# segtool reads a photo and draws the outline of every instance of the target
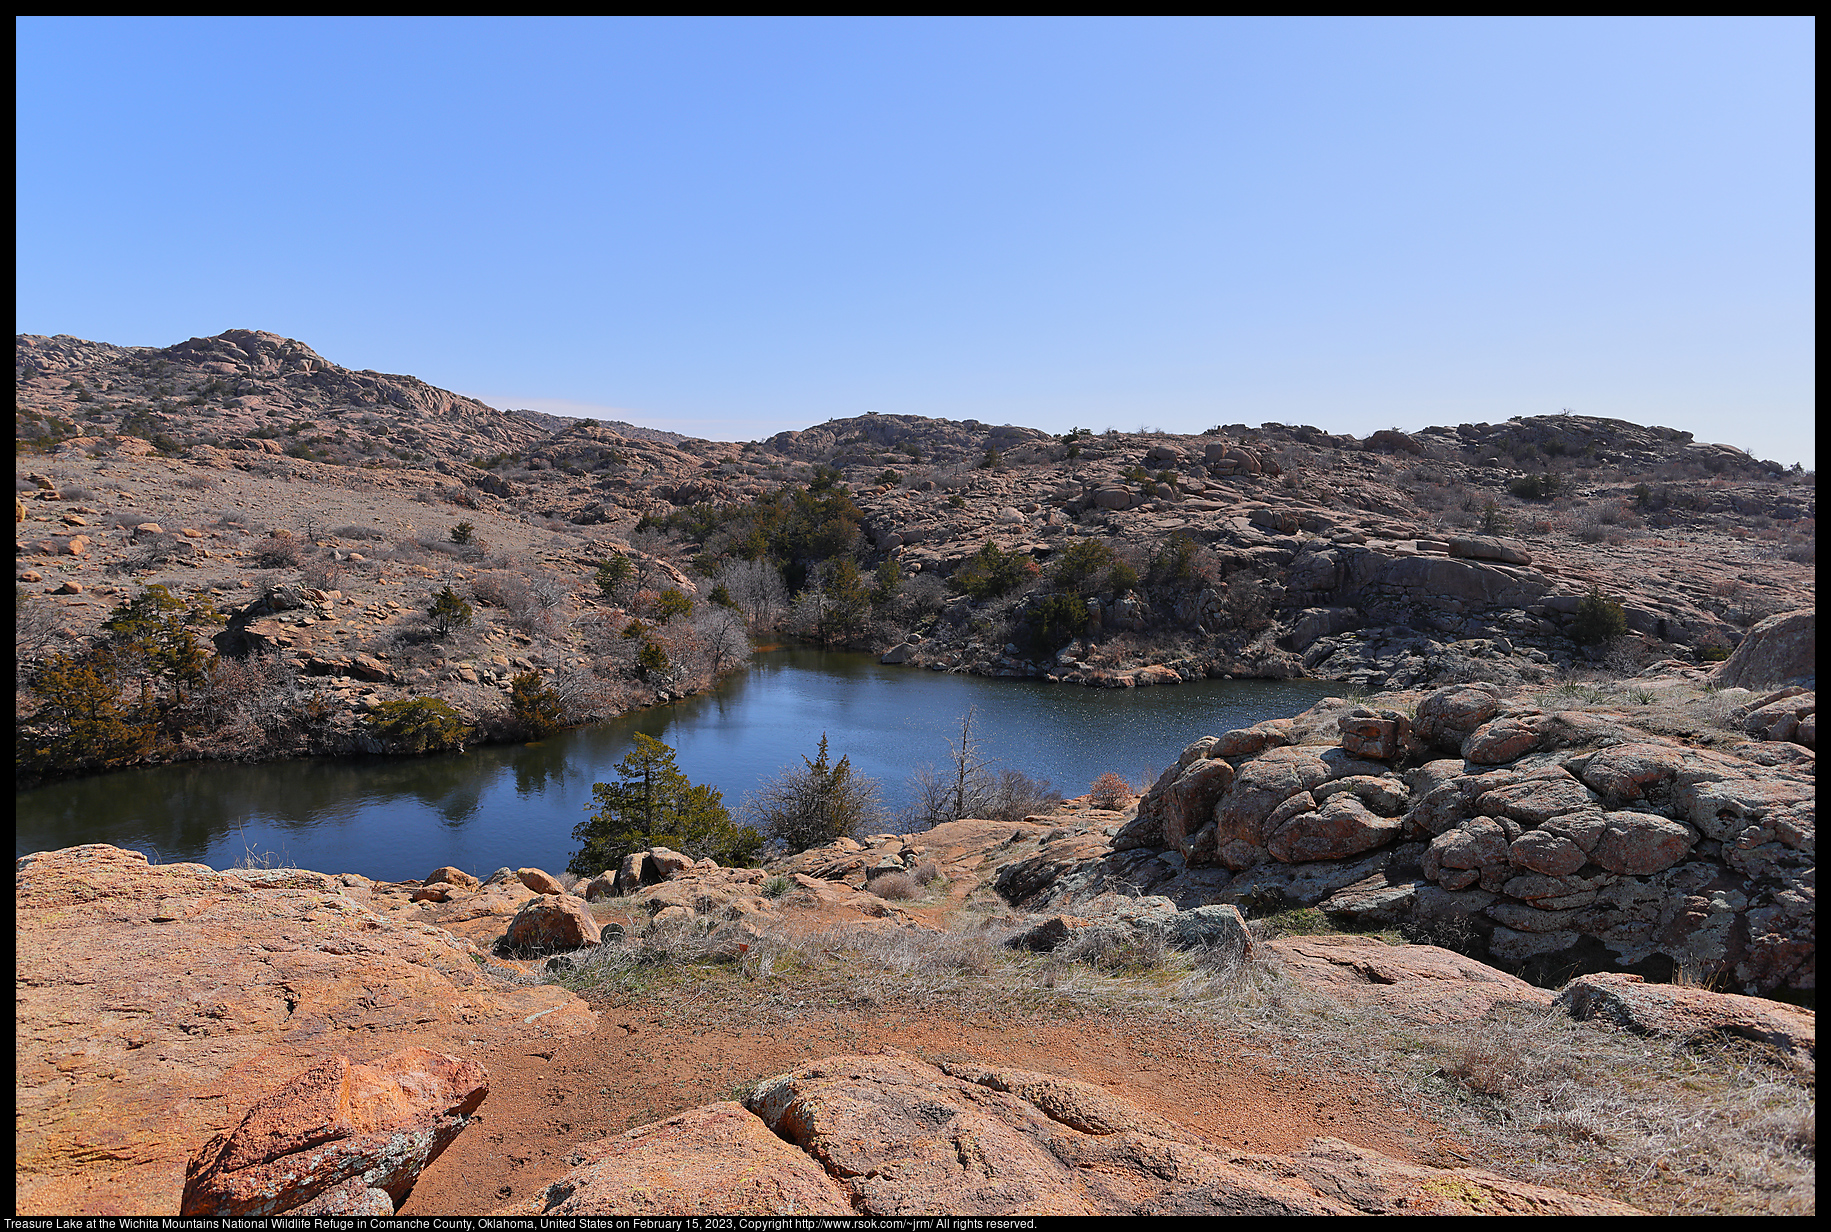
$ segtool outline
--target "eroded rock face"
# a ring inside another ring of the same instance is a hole
[[[343,1055],[318,1063],[253,1106],[234,1130],[214,1136],[189,1164],[179,1213],[188,1216],[254,1216],[284,1213],[393,1213],[424,1168],[460,1133],[488,1093],[487,1073],[478,1063],[416,1047],[393,1054],[372,1065],[354,1065]]]
[[[848,1189],[801,1150],[777,1137],[766,1123],[735,1102],[701,1107],[590,1145],[572,1156],[573,1170],[524,1207],[509,1211],[558,1217],[613,1214],[665,1216],[734,1216],[784,1213],[854,1215]]]
[[[21,857],[16,876],[16,1104],[17,1210],[28,1214],[177,1213],[189,1158],[201,1143],[236,1126],[255,1103],[328,1055],[346,1055],[361,1064],[411,1043],[454,1055],[474,1054],[512,1039],[590,1032],[596,1016],[574,995],[556,986],[515,984],[500,979],[486,954],[418,918],[418,912],[456,909],[461,902],[405,907],[399,914],[368,904],[365,879],[294,870],[216,871],[200,864],[149,865],[141,854],[98,844]]]
[[[1197,740],[1140,802],[1137,818],[1119,830],[1105,853],[1070,849],[1014,865],[998,886],[1014,904],[1086,917],[1086,898],[1120,884],[1191,905],[1276,900],[1381,923],[1452,921],[1475,951],[1528,972],[1566,971],[1603,953],[1656,979],[1683,965],[1720,969],[1749,994],[1815,988],[1815,790],[1813,753],[1767,717],[1814,704],[1800,688],[1752,698],[1768,739],[1711,751],[1635,729],[1617,715],[1537,709],[1488,686],[1457,685],[1422,696],[1409,734],[1400,711],[1374,711],[1334,698],[1289,721]],[[1394,743],[1404,751],[1396,762],[1354,752],[1384,754]],[[1464,757],[1418,760],[1457,747]],[[1196,811],[1213,798],[1208,822]],[[1340,748],[1319,743],[1339,732]]]
[[[1307,1151],[1288,1157],[1227,1152],[1088,1083],[1052,1075],[965,1063],[936,1066],[888,1049],[883,1055],[830,1057],[766,1081],[744,1103],[708,1106],[585,1148],[573,1172],[509,1214],[740,1212],[746,1214],[829,1212],[859,1215],[1157,1215],[1438,1213],[1636,1214],[1624,1204],[1527,1185],[1476,1169],[1441,1170],[1406,1163],[1332,1139],[1316,1139]]]

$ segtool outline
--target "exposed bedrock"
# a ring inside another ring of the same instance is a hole
[[[1076,905],[1117,889],[1165,897],[1180,908],[1219,904],[1315,906],[1339,918],[1402,928],[1419,940],[1442,940],[1534,979],[1559,981],[1581,971],[1624,970],[1664,979],[1675,969],[1716,977],[1747,993],[1798,994],[1815,988],[1815,755],[1809,747],[1814,696],[1797,688],[1749,700],[1745,726],[1757,738],[1709,751],[1643,731],[1608,713],[1541,710],[1490,685],[1459,685],[1418,695],[1411,709],[1374,709],[1330,698],[1299,717],[1195,740],[1157,781],[1105,851],[1067,861],[1045,854],[1006,870],[999,888],[1023,907],[1074,914]]]
[[[1453,1214],[1639,1214],[1632,1206],[1518,1182],[1475,1168],[1438,1169],[1404,1162],[1336,1139],[1314,1139],[1306,1150],[1286,1157],[1228,1151],[1086,1082],[1049,1074],[967,1063],[932,1064],[890,1049],[880,1055],[827,1057],[761,1083],[744,1102],[709,1105],[587,1145],[573,1155],[574,1171],[503,1215],[831,1213],[856,1216],[1066,1214],[1148,1215]]]

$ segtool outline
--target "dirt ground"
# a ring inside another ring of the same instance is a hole
[[[1256,1055],[1186,1022],[1123,1018],[963,1020],[948,1006],[835,1016],[824,1008],[763,1032],[721,1025],[691,1026],[692,1009],[594,1001],[602,1023],[595,1034],[532,1050],[511,1046],[481,1058],[490,1072],[491,1091],[478,1120],[421,1177],[400,1215],[473,1215],[530,1195],[568,1172],[567,1154],[580,1145],[699,1105],[738,1097],[756,1081],[823,1057],[895,1047],[930,1060],[977,1061],[1067,1076],[1091,1082],[1220,1146],[1251,1153],[1288,1153],[1320,1135],[1338,1137],[1410,1161],[1448,1168],[1469,1162],[1474,1151],[1452,1134],[1368,1087],[1284,1068],[1274,1056]],[[722,1019],[734,1006],[707,1007],[709,1019]]]

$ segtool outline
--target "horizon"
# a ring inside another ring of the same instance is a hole
[[[1203,20],[520,20],[17,18],[17,332],[157,347],[244,327],[295,337],[340,366],[411,375],[503,410],[529,409],[739,442],[874,412],[1039,427],[1198,432],[1217,423],[1306,423],[1339,434],[1573,413],[1681,429],[1765,459],[1814,468],[1811,19]]]

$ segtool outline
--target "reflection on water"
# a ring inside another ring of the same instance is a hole
[[[563,869],[573,849],[570,832],[585,816],[593,782],[608,780],[638,731],[672,745],[688,778],[720,787],[733,810],[757,783],[812,755],[824,731],[833,757],[849,756],[856,771],[877,779],[891,808],[907,803],[906,779],[918,766],[944,764],[969,706],[986,753],[1073,796],[1107,770],[1134,781],[1169,764],[1189,741],[1266,718],[1292,715],[1340,687],[1321,682],[1209,681],[1169,688],[1098,690],[882,667],[871,656],[797,649],[766,652],[715,693],[523,746],[489,746],[462,754],[415,758],[360,757],[245,765],[206,763],[137,770],[47,786],[18,794],[17,854],[95,841],[143,851],[162,862],[197,861],[221,868],[252,858],[398,881],[449,864],[484,876],[500,866]]]

